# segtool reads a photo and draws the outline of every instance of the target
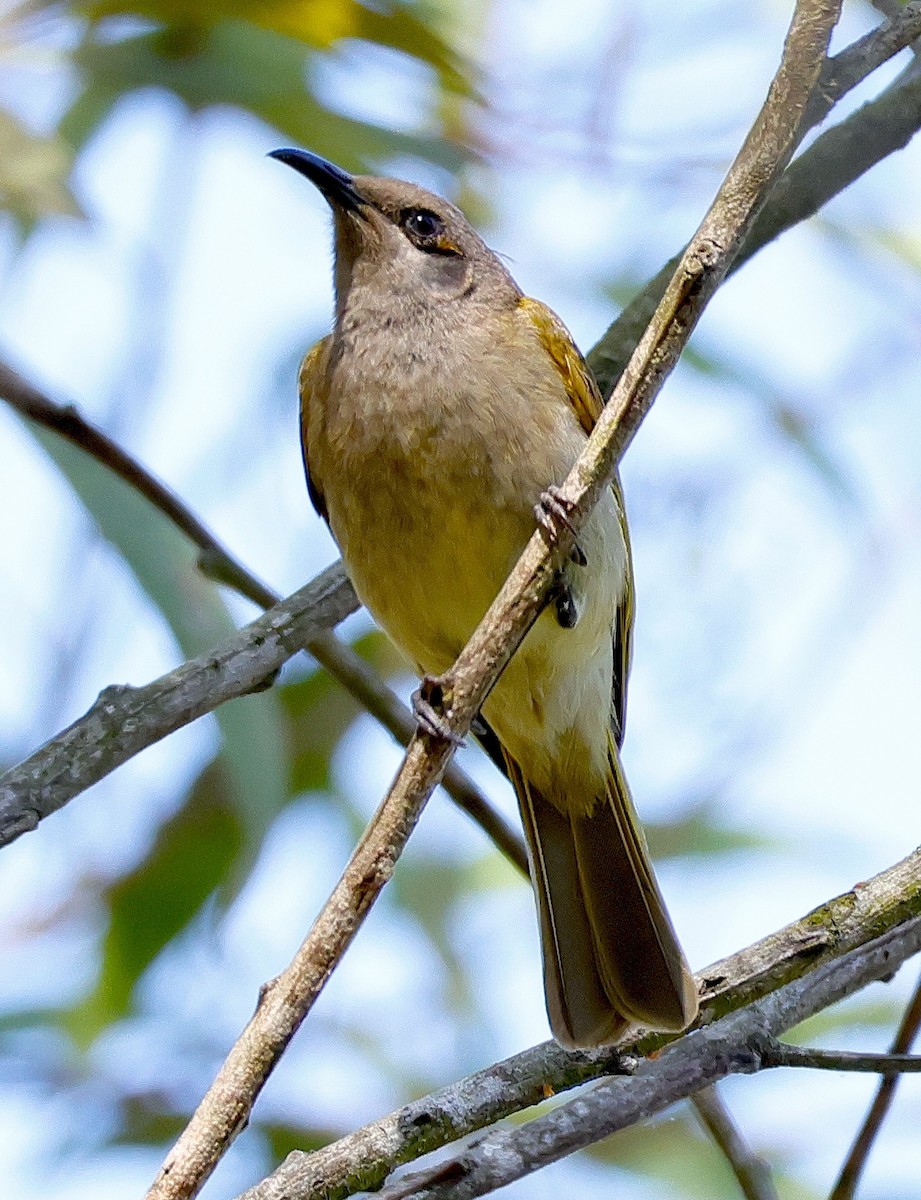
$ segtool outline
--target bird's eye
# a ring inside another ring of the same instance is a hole
[[[444,226],[441,218],[434,213],[426,209],[408,209],[401,216],[401,224],[406,231],[414,241],[427,242],[434,240],[443,232]]]

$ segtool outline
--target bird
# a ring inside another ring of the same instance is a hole
[[[454,662],[537,527],[567,520],[558,492],[603,408],[598,387],[564,324],[548,306],[523,294],[505,264],[453,204],[410,181],[353,174],[305,149],[279,149],[270,155],[314,183],[333,211],[335,312],[332,330],[307,353],[299,374],[301,440],[310,499],[331,530],[359,598],[425,681],[436,681]],[[660,892],[621,762],[634,613],[634,587],[628,528],[618,477],[580,530],[572,555],[558,572],[549,600],[482,706],[475,732],[514,786],[524,827],[539,924],[547,1012],[553,1037],[565,1048],[609,1046],[633,1027],[680,1033],[696,1018],[697,990]],[[438,715],[423,689],[416,697],[419,720],[438,731]]]

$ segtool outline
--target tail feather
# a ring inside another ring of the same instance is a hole
[[[545,996],[551,1027],[558,1042],[569,1047],[609,1044],[617,1039],[629,1023],[613,1009],[596,966],[594,941],[582,889],[574,841],[567,817],[528,784],[515,761],[507,758],[508,771],[518,796],[528,848],[537,906],[543,956]]]
[[[530,854],[540,924],[548,1013],[555,1038],[566,1046],[585,1047],[611,1043],[632,1023],[659,1030],[681,1031],[693,1020],[697,1010],[697,991],[661,897],[612,737],[609,743],[609,768],[604,795],[588,816],[570,815],[546,798],[528,781],[520,766],[506,754],[506,761],[519,801]]]

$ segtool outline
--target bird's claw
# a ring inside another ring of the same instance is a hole
[[[573,629],[579,620],[578,608],[571,588],[564,575],[561,572],[551,593],[551,597],[555,610],[558,623],[562,629]]]
[[[541,495],[534,509],[534,514],[539,525],[553,542],[558,536],[560,526],[565,527],[576,537],[576,531],[570,519],[571,504],[560,496],[560,488],[556,485],[550,485]],[[570,552],[570,559],[577,565],[583,567],[587,565],[587,558],[577,540]]]
[[[411,699],[413,712],[418,725],[424,732],[437,739],[449,742],[458,747],[465,745],[464,739],[455,733],[450,727],[440,709],[444,703],[444,694],[442,682],[437,678],[425,675],[421,682],[420,688],[413,692]]]

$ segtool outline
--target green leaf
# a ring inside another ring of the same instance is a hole
[[[290,1153],[296,1150],[310,1152],[321,1149],[342,1135],[341,1131],[311,1129],[303,1127],[274,1124],[260,1124],[258,1128],[268,1140],[271,1151],[271,1158],[273,1163],[281,1162]]]
[[[318,669],[309,676],[281,686],[278,690],[286,718],[286,730],[289,794],[293,796],[306,791],[325,791],[331,787],[330,761],[333,748],[360,711],[359,706],[326,672]]]
[[[160,830],[150,855],[133,871],[118,881],[109,891],[110,922],[103,945],[100,971],[95,991],[68,1014],[64,1023],[79,1045],[86,1046],[108,1025],[128,1013],[137,980],[167,943],[186,927],[205,901],[231,877],[243,842],[243,832],[223,765],[219,758],[208,765],[199,777],[186,804]]]
[[[306,791],[323,791],[331,789],[330,763],[334,749],[351,724],[364,710],[346,690],[323,670],[318,669],[309,675],[284,684],[276,690],[285,713],[287,736],[287,759],[289,771],[289,794],[295,796]],[[383,676],[395,667],[395,652],[383,634],[375,630],[353,643],[351,648],[376,667]]]

